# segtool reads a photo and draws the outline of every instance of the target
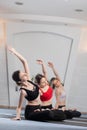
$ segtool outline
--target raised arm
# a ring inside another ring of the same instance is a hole
[[[52,70],[57,79],[61,82],[60,78],[57,72],[54,67],[53,63],[52,62],[48,62],[48,65]]]
[[[47,80],[47,75],[46,68],[42,60],[41,59],[39,60],[40,59],[36,60],[38,64],[40,64],[42,66],[42,70],[43,74]]]
[[[8,47],[8,49],[12,54],[16,55],[21,62],[22,62],[24,69],[25,73],[27,73],[28,77],[29,81],[30,80],[30,76],[29,69],[27,61],[21,54],[17,52],[14,48]]]

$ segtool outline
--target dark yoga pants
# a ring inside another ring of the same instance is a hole
[[[54,121],[60,121],[65,120],[66,117],[65,116],[64,112],[61,110],[50,110],[38,111],[34,111],[38,109],[41,110],[40,108],[42,108],[38,105],[39,106],[33,106],[27,105],[25,109],[25,119],[29,120],[42,121],[51,121],[49,120]]]

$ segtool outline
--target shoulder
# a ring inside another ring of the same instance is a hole
[[[25,92],[26,88],[22,87],[20,88],[21,94],[22,95],[26,96],[26,90]]]

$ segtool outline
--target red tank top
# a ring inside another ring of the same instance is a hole
[[[51,99],[53,94],[53,89],[49,86],[48,90],[45,92],[44,93],[40,87],[40,89],[42,93],[42,95],[40,97],[41,101],[47,101]]]

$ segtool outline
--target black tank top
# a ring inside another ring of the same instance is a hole
[[[29,101],[32,101],[36,99],[38,97],[39,93],[39,88],[36,84],[31,81],[28,80],[28,82],[32,84],[33,86],[34,84],[34,86],[33,90],[28,90],[25,88],[19,88],[25,90],[27,94],[28,95],[24,97]]]

